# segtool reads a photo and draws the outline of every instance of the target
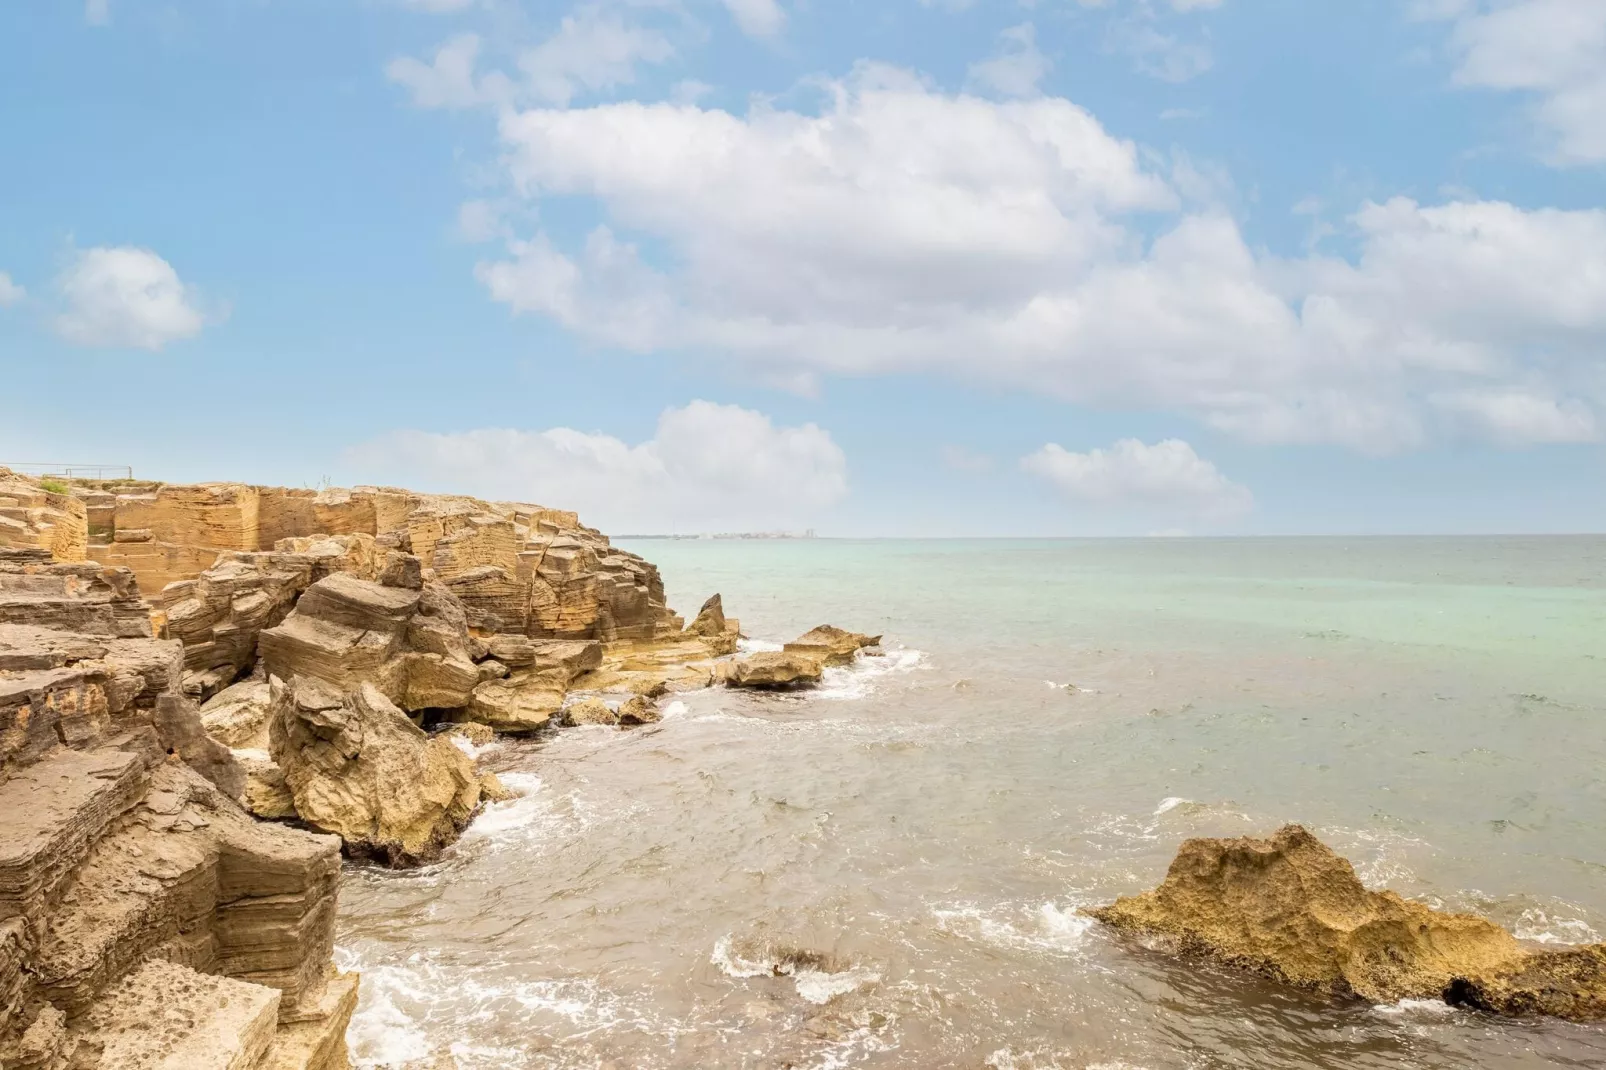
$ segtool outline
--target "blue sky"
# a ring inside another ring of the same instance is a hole
[[[804,528],[845,535],[1598,531],[1606,527],[1606,210],[1606,0],[1374,0],[1293,4],[1271,0],[896,0],[875,4],[803,0],[202,0],[35,2],[0,9],[0,286],[1,460],[130,463],[142,477],[309,484],[383,482],[569,505],[611,531]]]

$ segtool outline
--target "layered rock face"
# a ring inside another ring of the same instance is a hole
[[[331,963],[340,841],[254,821],[232,798],[244,778],[227,750],[204,733],[194,705],[178,692],[185,654],[179,641],[154,638],[151,618],[128,571],[85,562],[54,562],[44,549],[0,550],[0,725],[0,1065],[52,1069],[169,1067],[322,1070],[347,1066],[343,1038],[356,998],[356,977],[336,974]]]
[[[1117,928],[1170,942],[1180,953],[1202,955],[1298,987],[1385,1004],[1404,999],[1440,999],[1506,1014],[1544,1014],[1581,1021],[1606,1018],[1606,945],[1539,951],[1526,948],[1502,927],[1477,916],[1435,911],[1390,892],[1372,892],[1363,886],[1348,863],[1299,825],[1286,826],[1269,839],[1195,839],[1184,842],[1163,883],[1156,889],[1091,912],[1092,916]]]
[[[88,513],[89,557],[103,564],[128,567],[153,596],[171,583],[196,579],[227,553],[308,555],[317,542],[340,536],[370,536],[379,550],[401,550],[417,556],[427,577],[446,584],[465,604],[477,629],[542,638],[636,640],[668,637],[680,626],[665,604],[658,570],[642,559],[612,547],[604,535],[582,526],[574,513],[517,503],[492,503],[464,497],[419,494],[390,488],[313,491],[231,484],[75,483],[73,491]],[[349,563],[337,569],[369,579],[378,578]],[[190,591],[203,605],[218,605],[217,598]],[[276,570],[280,563],[263,561],[259,568]]]
[[[54,489],[47,482],[19,476],[4,468],[0,468],[0,549],[35,549],[45,551],[60,561],[80,561],[85,558],[88,538],[88,512],[84,503],[59,486]]]

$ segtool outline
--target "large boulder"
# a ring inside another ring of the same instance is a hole
[[[231,748],[267,751],[268,747],[268,716],[272,690],[266,680],[249,679],[228,687],[206,702],[200,709],[201,721],[212,738]]]
[[[1606,1018],[1606,958],[1600,945],[1559,952],[1527,950],[1502,927],[1474,915],[1436,911],[1392,893],[1366,890],[1350,864],[1301,826],[1287,825],[1270,838],[1195,839],[1184,842],[1160,887],[1089,913],[1115,928],[1161,941],[1183,954],[1200,955],[1297,987],[1384,1004],[1404,999],[1443,999],[1508,1013],[1546,1013],[1579,1020]]]
[[[509,672],[490,675],[475,686],[467,708],[452,713],[453,720],[483,723],[504,734],[529,734],[547,728],[563,707],[565,696],[576,678],[602,664],[602,646],[594,641],[533,640],[525,636],[495,635],[485,643],[491,658],[480,666],[492,664],[506,666]]]
[[[808,632],[784,646],[785,652],[812,655],[828,666],[850,664],[859,650],[878,647],[882,637],[851,632],[829,625],[822,625]]]
[[[368,682],[407,711],[466,707],[480,676],[472,658],[474,652],[463,606],[443,587],[428,584],[422,590],[364,580],[337,572],[310,586],[283,623],[260,634],[259,647],[267,674],[286,679],[297,677],[318,679],[346,691]]]
[[[759,690],[793,690],[815,686],[821,680],[825,666],[824,659],[814,654],[795,651],[752,653],[721,665],[722,678],[726,686]]]
[[[376,687],[365,682],[344,694],[315,677],[284,681],[271,679],[270,749],[301,820],[314,828],[340,836],[349,854],[381,859],[394,866],[426,862],[455,840],[479,804],[480,788],[472,761],[445,737],[430,738]]]

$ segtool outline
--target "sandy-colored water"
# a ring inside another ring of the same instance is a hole
[[[1606,1027],[1498,1021],[1434,1005],[1332,1005],[1225,972],[1175,962],[1112,937],[1075,910],[1155,883],[1183,837],[1264,831],[1300,819],[1356,862],[1365,880],[1436,904],[1488,913],[1530,939],[1579,943],[1606,935],[1606,538],[1568,539],[639,543],[684,609],[718,589],[755,639],[781,640],[824,621],[888,634],[888,655],[842,672],[807,698],[705,692],[681,697],[660,725],[634,731],[571,729],[538,744],[493,744],[483,759],[526,797],[491,808],[441,864],[406,874],[353,866],[344,885],[341,956],[366,974],[352,1048],[361,1065],[496,1067],[1338,1068],[1606,1066]]]

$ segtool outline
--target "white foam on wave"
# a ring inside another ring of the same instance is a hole
[[[908,673],[924,666],[926,656],[924,652],[905,648],[872,655],[859,652],[850,665],[825,668],[820,686],[810,693],[813,697],[829,700],[859,700],[871,693],[883,678]]]
[[[1597,943],[1602,939],[1597,931],[1582,919],[1554,917],[1541,908],[1531,908],[1523,911],[1514,932],[1518,939],[1547,944],[1571,945]]]
[[[685,702],[678,700],[674,700],[663,707],[660,711],[661,718],[665,719],[669,719],[682,716],[688,712],[688,708]]]
[[[742,654],[772,652],[781,652],[784,648],[784,644],[767,640],[744,638],[737,641],[737,653]]]
[[[362,962],[354,952],[337,947],[334,955],[341,971],[359,970],[362,975],[359,1004],[348,1027],[347,1040],[353,1062],[356,1067],[402,1067],[430,1059],[435,1050],[420,1024],[402,1009],[402,1003],[427,1003],[435,994],[427,977],[403,967],[373,965]]]
[[[1442,1001],[1423,999],[1403,999],[1397,1002],[1372,1006],[1373,1012],[1386,1017],[1413,1020],[1440,1020],[1456,1015],[1457,1009]]]
[[[799,966],[770,955],[747,959],[734,949],[733,937],[729,933],[717,940],[709,962],[731,979],[749,979],[764,976],[785,976],[790,978],[799,997],[812,1004],[823,1005],[841,996],[881,980],[881,973],[870,968],[856,965],[834,972]]]
[[[1153,816],[1158,817],[1170,811],[1179,807],[1191,804],[1193,800],[1181,797],[1167,797],[1161,801],[1153,813]]]
[[[1062,907],[1052,901],[1033,905],[1019,905],[988,909],[970,903],[931,910],[941,931],[1003,948],[1064,954],[1076,952],[1094,924],[1093,920],[1077,913],[1075,906]]]

